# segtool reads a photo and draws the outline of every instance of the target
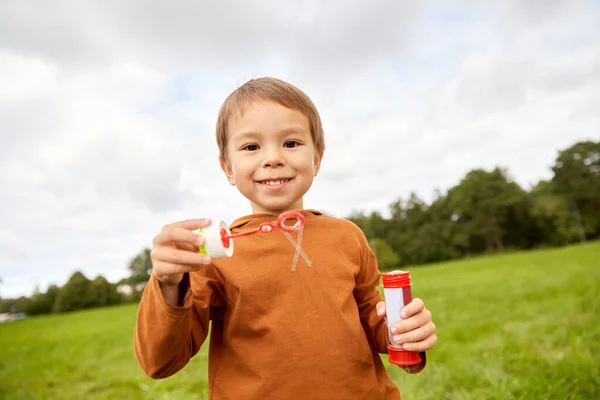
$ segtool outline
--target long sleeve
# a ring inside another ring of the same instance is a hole
[[[207,338],[210,320],[222,320],[223,310],[225,305],[223,283],[220,275],[214,266],[210,265],[190,274],[186,274],[182,285],[188,288],[183,304],[179,306],[174,306],[166,302],[163,296],[157,279],[153,275],[145,288],[139,306],[134,335],[134,347],[137,360],[144,371],[149,377],[157,379],[169,377],[182,369],[199,350]]]
[[[377,303],[384,300],[377,288],[380,280],[381,274],[378,269],[375,255],[369,245],[367,240],[362,231],[357,232],[359,241],[360,257],[360,270],[356,277],[355,282],[354,296],[356,300],[359,310],[361,322],[368,338],[376,350],[380,353],[388,353],[387,347],[389,340],[387,330],[387,325],[384,317],[378,317],[376,307]]]
[[[354,293],[359,309],[361,322],[368,338],[379,353],[388,354],[387,346],[389,342],[388,327],[384,318],[377,316],[376,305],[379,301],[385,301],[377,289],[380,281],[381,273],[378,268],[376,257],[370,246],[366,237],[361,230],[359,235],[361,254],[361,268],[356,280],[356,287]],[[420,372],[425,368],[426,362],[426,352],[420,352],[421,362],[417,364],[404,368],[407,373],[416,374]]]

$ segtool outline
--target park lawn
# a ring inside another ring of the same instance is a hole
[[[408,375],[393,365],[386,364],[394,380],[399,385],[404,400],[481,399],[600,399],[600,301],[600,242],[564,248],[477,258],[410,269],[413,280],[413,296],[423,298],[432,311],[438,332],[438,345],[428,353],[428,366],[420,375]],[[136,313],[135,304],[54,316],[39,317],[0,325],[0,398],[25,400],[32,399],[205,399],[207,384],[207,354],[205,348],[179,373],[167,380],[151,380],[145,376],[135,361],[132,344],[132,334]]]

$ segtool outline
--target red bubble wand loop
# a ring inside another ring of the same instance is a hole
[[[298,231],[304,226],[305,218],[301,213],[294,211],[288,211],[280,214],[274,222],[269,222],[261,224],[258,228],[249,231],[228,235],[225,230],[221,230],[221,238],[224,244],[229,242],[229,239],[256,233],[258,232],[269,233],[276,227],[277,227],[283,231],[290,232]],[[296,223],[293,225],[286,225],[285,221],[289,219],[296,219]]]

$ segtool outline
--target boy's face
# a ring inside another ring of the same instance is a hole
[[[221,159],[221,165],[231,184],[236,185],[239,191],[251,201],[253,213],[263,213],[278,214],[285,211],[303,209],[303,197],[310,187],[319,169],[322,154],[317,154],[310,131],[309,119],[302,113],[285,107],[275,102],[265,100],[252,103],[247,107],[243,116],[239,115],[231,118],[228,123],[226,160]]]

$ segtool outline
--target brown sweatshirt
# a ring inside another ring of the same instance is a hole
[[[258,233],[234,239],[234,255],[230,258],[216,260],[210,265],[186,276],[183,283],[187,292],[182,306],[173,306],[165,302],[156,279],[152,277],[146,287],[140,304],[135,332],[135,352],[140,365],[148,376],[159,379],[173,375],[185,366],[205,342],[211,321],[209,352],[209,399],[263,399],[304,399],[319,400],[354,399],[385,400],[401,398],[398,389],[389,377],[378,353],[387,353],[388,336],[386,322],[376,314],[376,302],[383,300],[377,289],[380,277],[375,258],[362,231],[350,221],[327,216],[313,210],[304,210],[305,225],[302,231],[286,235],[277,228],[269,233]],[[231,226],[232,232],[242,232],[274,220],[274,215],[256,214],[237,219]],[[412,371],[419,372],[425,367],[425,361]],[[296,250],[298,241],[302,250]]]

